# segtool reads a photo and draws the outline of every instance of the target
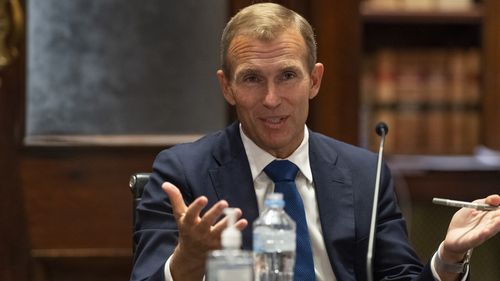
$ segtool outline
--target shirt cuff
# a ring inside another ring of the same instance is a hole
[[[165,263],[164,268],[164,277],[165,281],[173,281],[173,279],[170,270],[170,261],[172,256],[170,256]]]
[[[430,265],[433,276],[436,281],[442,281],[437,272],[435,262],[436,256],[440,250],[442,246],[442,244],[441,243],[438,249],[433,256],[431,260],[431,264]],[[467,279],[469,272],[469,266],[467,266],[466,271],[463,275],[461,279],[461,281],[465,281]]]
[[[170,263],[172,256],[170,256],[165,263],[164,268],[164,277],[165,281],[173,281],[173,278],[171,274],[170,267]],[[203,281],[205,281],[205,275],[203,278]]]

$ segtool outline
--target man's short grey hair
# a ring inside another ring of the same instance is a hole
[[[221,40],[221,59],[222,69],[227,78],[231,79],[232,73],[231,62],[228,56],[228,48],[234,38],[240,35],[249,36],[259,40],[268,41],[274,40],[284,32],[292,28],[296,28],[302,36],[305,42],[307,49],[307,58],[306,58],[308,70],[312,72],[317,59],[317,49],[315,37],[312,27],[307,20],[297,13],[287,8],[275,3],[259,3],[247,7],[238,12],[227,24],[223,32]]]

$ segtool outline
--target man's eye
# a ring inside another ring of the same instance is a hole
[[[243,81],[249,83],[256,83],[260,81],[259,77],[255,75],[249,75],[244,77]]]
[[[285,71],[282,75],[282,80],[284,80],[284,81],[292,79],[296,77],[297,76],[294,72],[288,71],[286,73]]]

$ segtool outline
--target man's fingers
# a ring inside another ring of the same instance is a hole
[[[223,213],[223,210],[228,207],[228,203],[224,200],[222,200],[218,202],[207,211],[202,218],[199,226],[203,229],[207,229],[206,230],[210,229],[212,225],[214,225],[219,218]]]
[[[496,194],[488,196],[485,200],[485,203],[491,205],[496,206],[500,205],[500,196]]]
[[[227,227],[228,219],[229,218],[225,217],[224,218],[215,224],[212,228],[212,233],[217,236],[220,235],[223,230]],[[242,213],[240,209],[236,209],[235,226],[238,230],[241,230],[245,228],[248,223],[246,220],[247,219],[237,220],[241,217]]]
[[[241,219],[239,220],[235,223],[235,227],[239,230],[241,231],[245,228],[247,227],[248,223],[249,222],[245,219]]]
[[[189,223],[194,225],[195,224],[200,220],[200,214],[202,209],[207,205],[208,201],[207,197],[202,196],[197,198],[189,205],[184,215],[184,222]]]
[[[228,203],[224,200],[219,201],[213,206],[200,218],[200,214],[203,208],[207,205],[208,201],[206,197],[202,196],[198,198],[188,206],[186,206],[181,193],[176,186],[169,182],[164,182],[162,188],[166,193],[172,205],[174,215],[177,220],[182,219],[183,223],[194,225],[198,224],[199,230],[211,230],[216,235],[220,235],[227,225],[227,217],[218,222],[217,221],[223,213],[223,210],[228,207]],[[240,209],[236,209],[236,220],[235,227],[240,230],[244,229],[249,223],[245,220],[238,220],[241,216],[242,213]]]
[[[174,185],[168,182],[164,182],[161,187],[166,194],[167,192],[168,199],[170,199],[170,203],[172,203],[172,208],[175,210],[173,211],[181,214],[186,212],[187,207],[185,203],[181,193],[178,188]]]
[[[184,202],[182,195],[179,190],[176,186],[169,182],[164,182],[162,185],[162,189],[166,192],[169,199],[172,205],[174,216],[177,218],[181,217],[186,211],[187,207]]]

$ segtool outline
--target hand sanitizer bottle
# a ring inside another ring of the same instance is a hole
[[[235,227],[236,217],[235,208],[226,208],[224,211],[228,221],[227,227],[221,234],[222,250],[215,250],[210,252],[207,259],[207,281],[232,281],[236,280],[241,281],[254,281],[253,266],[253,254],[249,251],[241,250],[242,239],[240,231]]]

